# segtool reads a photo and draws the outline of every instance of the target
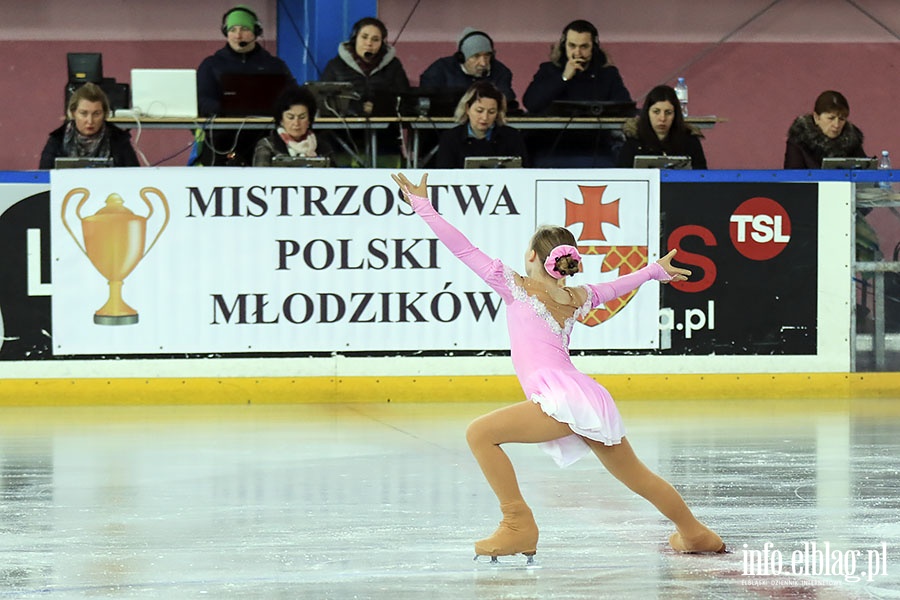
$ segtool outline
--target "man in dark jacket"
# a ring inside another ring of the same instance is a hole
[[[632,99],[617,68],[609,64],[607,57],[599,45],[598,33],[593,24],[584,20],[575,20],[565,27],[559,42],[554,48],[549,61],[541,64],[523,96],[523,103],[528,112],[534,114],[546,114],[555,101],[573,101],[631,103]],[[542,149],[535,156],[535,166],[615,166],[615,145],[622,142],[604,130],[589,131],[566,131],[545,136],[537,143]],[[564,132],[566,139],[561,140]]]
[[[228,41],[224,47],[202,61],[197,70],[198,109],[201,116],[213,116],[221,112],[223,93],[221,83],[224,74],[240,73],[253,74],[264,73],[285,75],[294,83],[290,70],[284,61],[274,56],[258,44],[258,37],[263,31],[255,12],[244,6],[236,6],[223,15],[221,29]],[[258,132],[216,129],[214,133],[210,131],[201,132],[196,160],[191,164],[218,165],[250,165],[256,141],[266,133]]]
[[[516,96],[512,88],[512,72],[503,63],[496,59],[494,46],[491,38],[483,32],[467,26],[462,32],[457,43],[457,52],[450,56],[441,58],[432,63],[420,76],[420,88],[457,91],[459,97],[477,81],[489,81],[506,96],[508,112],[516,112],[517,107]]]

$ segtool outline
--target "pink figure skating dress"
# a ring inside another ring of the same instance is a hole
[[[437,213],[426,198],[410,195],[413,207],[447,248],[501,296],[507,308],[507,321],[514,369],[527,398],[538,404],[545,413],[558,421],[568,424],[574,434],[540,445],[561,466],[568,466],[592,451],[579,435],[610,445],[619,444],[626,433],[614,400],[607,390],[590,377],[578,371],[571,361],[568,348],[569,339],[576,320],[601,304],[630,292],[649,280],[668,280],[669,276],[659,264],[653,263],[644,268],[608,283],[583,285],[588,297],[560,326],[544,302],[526,291],[526,280],[498,259],[491,259]]]

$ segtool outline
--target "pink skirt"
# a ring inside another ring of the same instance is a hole
[[[558,421],[567,424],[573,430],[573,435],[540,444],[541,448],[553,457],[556,463],[562,467],[569,466],[592,451],[580,436],[601,442],[608,446],[619,444],[625,435],[624,425],[613,399],[606,389],[591,378],[574,369],[569,370],[543,369],[531,374],[523,386],[529,398],[540,406],[543,412]]]

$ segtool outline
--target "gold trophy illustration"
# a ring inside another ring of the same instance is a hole
[[[68,192],[63,200],[61,213],[63,224],[80,249],[109,284],[109,296],[107,301],[94,315],[94,323],[101,325],[124,325],[138,323],[138,313],[122,299],[122,289],[124,280],[153,247],[168,224],[170,214],[167,200],[161,191],[152,187],[145,187],[138,193],[150,211],[146,217],[137,215],[125,206],[121,196],[114,193],[108,196],[103,207],[93,215],[82,218],[80,211],[91,193],[85,188],[75,188]],[[147,197],[148,193],[155,194],[160,200],[165,212],[164,220],[150,246],[145,250],[147,223],[154,214],[153,205]],[[79,194],[83,195],[74,212],[82,224],[83,246],[66,221],[66,208],[71,198]]]

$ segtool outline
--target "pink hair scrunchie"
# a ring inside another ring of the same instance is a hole
[[[575,260],[579,263],[579,273],[581,270],[581,264],[582,258],[576,247],[569,245],[559,245],[552,250],[544,262],[545,269],[553,278],[560,279],[566,276],[566,275],[558,271],[556,265],[557,260],[562,257],[567,256]]]

